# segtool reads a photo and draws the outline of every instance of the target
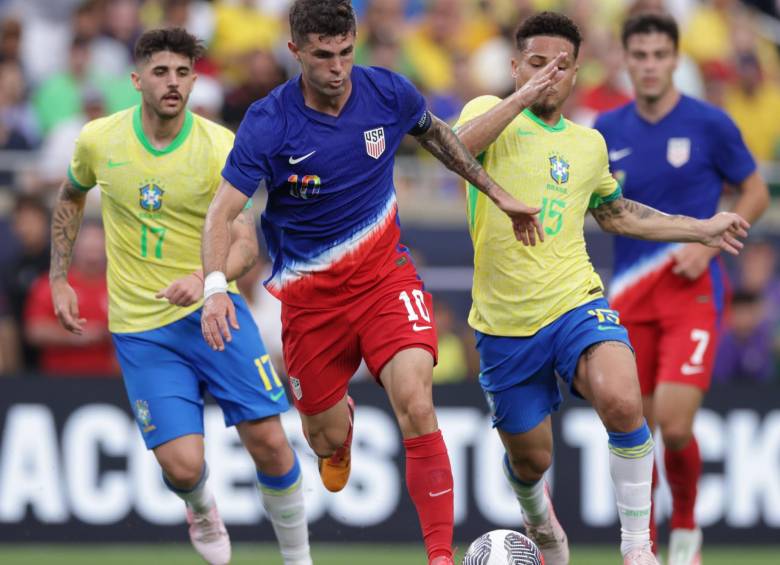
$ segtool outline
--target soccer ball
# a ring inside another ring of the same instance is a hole
[[[484,534],[475,540],[469,547],[464,556],[463,565],[544,565],[544,560],[539,548],[528,538],[519,532],[508,530],[495,530]]]

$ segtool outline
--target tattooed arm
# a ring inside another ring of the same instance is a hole
[[[529,207],[515,199],[493,180],[445,122],[433,116],[431,126],[426,132],[416,138],[421,145],[448,168],[464,178],[491,199],[502,211],[507,214],[512,222],[516,238],[526,245],[535,245],[536,235],[543,242],[543,231],[536,215],[540,209]]]
[[[719,248],[733,254],[737,254],[743,245],[736,237],[746,237],[749,224],[738,214],[723,212],[705,220],[701,220],[679,215],[669,215],[635,201],[620,197],[590,210],[592,214],[602,229],[608,232],[640,239],[660,241],[698,242],[711,247]]]
[[[86,192],[78,189],[67,179],[60,188],[53,211],[51,231],[51,262],[49,275],[53,302],[56,315],[64,328],[76,334],[82,334],[86,320],[79,317],[78,301],[75,293],[67,281],[67,275],[71,262],[74,244],[80,228],[83,216],[86,197]]]

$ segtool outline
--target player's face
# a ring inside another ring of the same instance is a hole
[[[160,51],[151,56],[148,61],[142,62],[131,76],[135,89],[141,92],[144,103],[154,111],[161,119],[172,119],[179,115],[184,109],[197,77],[193,71],[192,62],[188,57],[168,51]]]
[[[658,100],[673,87],[673,74],[678,64],[678,55],[671,37],[666,34],[657,32],[634,34],[628,38],[625,51],[626,65],[637,97],[652,100]]]
[[[565,59],[560,63],[559,68],[563,73],[562,79],[549,89],[548,94],[533,105],[531,109],[537,116],[546,116],[560,109],[570,94],[576,81],[577,66],[572,42],[564,38],[555,36],[535,36],[526,40],[525,47],[512,62],[512,69],[518,90],[538,71],[561,52],[567,53]]]
[[[301,64],[303,79],[308,87],[322,96],[329,98],[338,98],[344,94],[349,84],[352,69],[354,62],[354,49],[355,35],[352,33],[340,36],[322,37],[312,33],[301,46],[291,42],[287,46]]]

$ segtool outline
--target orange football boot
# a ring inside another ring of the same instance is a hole
[[[349,429],[347,437],[344,443],[333,455],[328,458],[319,458],[318,465],[321,478],[326,489],[332,492],[337,492],[343,489],[346,485],[350,474],[351,466],[351,446],[353,434],[353,428],[355,404],[352,398],[347,395],[347,399],[349,414]]]

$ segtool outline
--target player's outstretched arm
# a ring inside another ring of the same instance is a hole
[[[492,200],[512,221],[515,237],[525,245],[535,245],[537,234],[541,242],[544,238],[537,214],[541,209],[525,205],[511,196],[493,180],[445,122],[432,115],[432,124],[426,132],[416,138],[421,145],[449,169],[455,172],[475,186]]]
[[[564,73],[558,70],[558,65],[565,59],[566,53],[561,53],[542,68],[520,88],[486,112],[457,127],[455,131],[463,144],[469,151],[475,157],[485,151],[497,138],[501,133],[517,116],[541,97],[549,87],[559,81]]]
[[[223,179],[207,212],[202,241],[202,260],[205,277],[204,286],[204,304],[201,318],[202,332],[205,340],[215,350],[224,351],[225,343],[232,340],[230,328],[239,329],[234,306],[227,294],[227,274],[231,243],[231,226],[246,205],[248,197]]]
[[[237,279],[247,272],[256,263],[259,250],[254,225],[254,218],[250,209],[246,209],[232,222],[231,233],[231,241],[225,274],[227,281],[231,281]],[[154,296],[159,299],[164,299],[173,305],[185,307],[191,306],[203,298],[204,290],[204,278],[202,269],[175,280]]]
[[[746,238],[750,224],[736,213],[722,212],[706,220],[699,220],[686,216],[665,214],[653,208],[629,199],[621,197],[604,203],[590,211],[601,228],[608,232],[640,239],[660,241],[696,242],[737,255],[744,245],[738,238]]]
[[[75,242],[82,222],[86,197],[86,192],[78,189],[69,180],[65,181],[59,189],[52,216],[51,235],[51,256],[49,276],[53,303],[56,315],[64,328],[76,334],[81,335],[84,329],[85,319],[79,317],[78,301],[75,292],[69,284],[67,278],[68,271],[70,266]]]

